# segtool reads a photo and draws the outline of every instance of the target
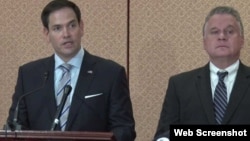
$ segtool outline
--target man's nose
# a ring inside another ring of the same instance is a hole
[[[227,34],[223,32],[220,32],[219,34],[219,38],[218,36],[219,40],[226,40],[227,38]]]
[[[65,28],[63,30],[63,37],[67,38],[68,37],[70,36],[69,29]]]

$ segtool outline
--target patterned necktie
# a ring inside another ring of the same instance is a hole
[[[215,114],[215,118],[218,124],[221,124],[225,112],[227,107],[227,89],[225,84],[224,81],[225,76],[229,73],[227,72],[218,72],[217,74],[219,78],[218,84],[217,85],[215,89],[214,96],[214,106]]]
[[[70,71],[70,70],[72,66],[68,64],[64,64],[59,67],[62,71],[63,72],[62,75],[61,79],[59,80],[58,89],[56,96],[57,101],[57,105],[59,105],[62,99],[64,91],[64,89],[66,85],[70,85],[71,80]],[[68,116],[70,105],[70,98],[66,98],[68,99],[66,101],[63,109],[60,116],[60,122],[61,130],[64,131],[65,129],[66,124]]]

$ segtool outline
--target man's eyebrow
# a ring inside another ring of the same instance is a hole
[[[65,24],[67,25],[78,21],[74,19],[72,20]],[[62,26],[62,24],[55,24],[50,27],[55,27]]]
[[[218,30],[218,28],[217,27],[214,27],[210,28],[210,30]]]
[[[224,29],[232,28],[235,28],[235,26],[231,25],[229,25],[225,28]],[[220,29],[216,27],[212,27],[212,28],[209,29],[211,30],[215,30]]]
[[[67,23],[70,24],[78,21],[75,19],[72,20]]]
[[[236,27],[232,25],[229,25],[225,28],[228,29],[226,28],[231,28],[235,29]]]

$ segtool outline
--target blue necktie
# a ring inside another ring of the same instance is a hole
[[[224,81],[225,76],[229,73],[227,72],[218,72],[217,74],[219,78],[218,84],[217,85],[215,89],[214,96],[214,106],[215,114],[215,118],[218,124],[221,124],[225,112],[227,107],[227,89],[225,84]]]
[[[64,89],[66,85],[70,85],[71,80],[70,71],[70,70],[72,66],[68,64],[64,64],[59,67],[62,71],[63,72],[62,75],[61,79],[59,80],[58,89],[56,96],[57,101],[57,105],[59,105],[61,101],[63,95]],[[61,130],[64,131],[66,126],[68,116],[70,105],[70,99],[69,96],[65,102],[65,104],[60,116],[60,122]]]

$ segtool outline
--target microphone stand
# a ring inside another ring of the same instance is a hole
[[[72,87],[70,85],[66,85],[64,88],[63,96],[61,101],[58,107],[55,115],[54,120],[51,127],[51,131],[54,131],[59,122],[60,115],[62,111],[68,96],[70,94]]]

